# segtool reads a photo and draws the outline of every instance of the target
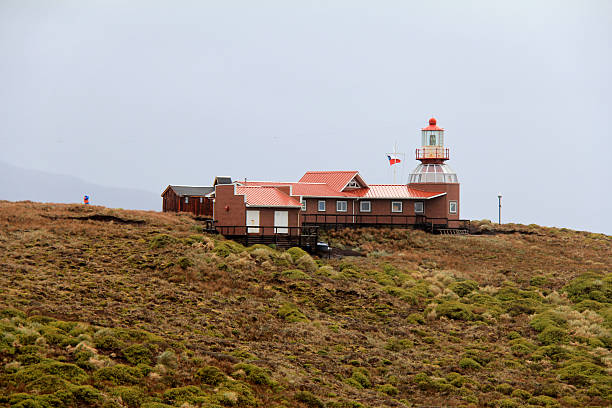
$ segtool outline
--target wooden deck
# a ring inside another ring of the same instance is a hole
[[[280,249],[286,249],[292,247],[299,247],[311,252],[316,251],[318,236],[318,226],[289,227],[250,227],[244,226],[215,226],[215,231],[226,238],[231,239],[246,246],[255,244],[274,245]]]

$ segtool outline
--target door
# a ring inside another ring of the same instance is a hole
[[[287,234],[289,230],[288,227],[288,211],[275,211],[274,216],[274,221],[275,233]]]
[[[259,223],[260,215],[260,211],[256,210],[247,210],[247,225],[248,227],[247,232],[250,233],[258,233],[260,232]]]

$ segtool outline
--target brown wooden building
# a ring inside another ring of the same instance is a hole
[[[161,195],[163,199],[162,208],[163,212],[188,212],[198,216],[209,217],[213,217],[213,204],[212,195],[214,192],[214,187],[175,186],[170,184]]]

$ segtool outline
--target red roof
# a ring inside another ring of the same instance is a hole
[[[435,118],[431,117],[429,121],[429,126],[422,128],[422,130],[429,131],[443,131],[444,129],[437,126],[437,122]]]
[[[236,185],[236,194],[245,196],[247,206],[258,207],[301,207],[300,202],[295,198],[272,186],[246,186]]]
[[[313,183],[323,183],[328,185],[332,189],[339,192],[343,190],[349,182],[356,178],[362,186],[367,186],[357,171],[308,171],[298,182]]]
[[[379,199],[383,198],[398,199],[427,199],[432,198],[446,194],[445,192],[428,192],[410,188],[406,185],[369,185],[369,188],[359,190],[366,190],[358,196],[361,198],[372,198]]]
[[[335,191],[327,185],[322,183],[309,183],[299,182],[295,183],[285,182],[265,182],[249,181],[244,183],[250,187],[265,186],[269,188],[272,186],[291,186],[291,190],[292,196],[315,197],[350,198],[379,199],[428,199],[447,194],[444,192],[428,192],[410,188],[406,185],[385,185],[381,184],[375,185],[369,185],[368,187],[344,191]],[[242,186],[236,187],[241,188]]]

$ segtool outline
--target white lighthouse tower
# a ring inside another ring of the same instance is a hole
[[[430,208],[427,216],[440,220],[447,220],[448,225],[452,227],[458,225],[459,215],[459,205],[460,189],[457,174],[445,163],[449,158],[449,149],[444,146],[445,129],[438,126],[435,118],[431,118],[427,127],[421,129],[421,147],[416,149],[416,160],[422,162],[409,174],[408,186],[420,190],[434,192],[445,193],[444,208]]]

